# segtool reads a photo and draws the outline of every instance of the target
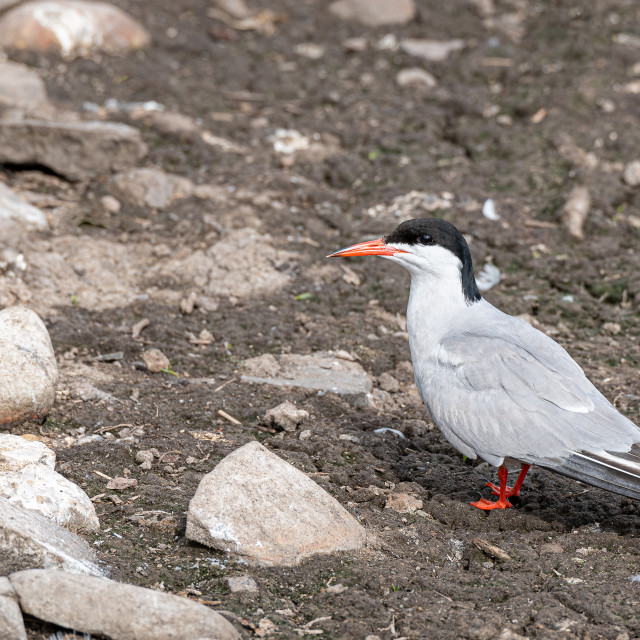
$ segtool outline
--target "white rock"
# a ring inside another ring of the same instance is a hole
[[[0,428],[6,428],[28,419],[40,419],[47,415],[53,404],[58,376],[57,364],[48,332],[44,324],[34,312],[19,306],[5,308],[0,313],[0,379]]]
[[[640,160],[636,160],[627,164],[624,170],[623,177],[626,184],[633,187],[640,185]]]
[[[421,68],[415,67],[403,69],[397,74],[396,81],[399,86],[419,85],[428,88],[433,88],[437,86],[437,81],[432,74]]]
[[[574,237],[581,240],[584,236],[583,227],[589,212],[591,203],[591,198],[587,187],[577,185],[573,188],[562,210],[562,223],[566,230]]]
[[[500,216],[497,212],[494,200],[490,198],[485,201],[482,208],[482,215],[490,220],[495,221],[500,220]]]
[[[310,42],[296,44],[293,49],[295,53],[301,56],[314,60],[320,59],[324,56],[325,52],[325,46],[316,43]]]
[[[285,430],[286,431],[294,431],[305,419],[309,418],[309,412],[302,409],[298,409],[292,402],[286,401],[267,411],[265,415],[265,420],[267,423]]]
[[[97,565],[96,555],[89,545],[77,535],[57,525],[38,513],[13,505],[6,498],[0,497],[0,575],[4,575],[27,568],[56,568],[68,571],[98,575],[102,575],[102,571]]]
[[[408,54],[428,61],[437,62],[446,60],[452,52],[460,50],[464,48],[465,44],[464,40],[458,39],[447,41],[443,41],[423,39],[405,39],[400,42],[400,48]]]
[[[215,469],[204,477],[189,505],[186,534],[187,538],[221,550],[230,552],[268,564],[292,566],[312,554],[361,549],[365,539],[365,530],[337,501],[305,475],[256,442],[251,442],[224,458]]]
[[[355,21],[367,26],[376,27],[388,25],[405,24],[413,20],[416,14],[416,8],[414,0],[337,0],[328,7],[331,13],[341,19]]]
[[[41,210],[29,204],[15,193],[7,186],[0,181],[0,227],[3,221],[13,221],[26,230],[42,230],[48,227],[46,216]]]
[[[244,592],[251,593],[257,593],[258,589],[256,582],[251,576],[245,575],[235,576],[226,578],[229,588],[232,593]]]
[[[270,354],[246,360],[241,364],[242,381],[280,386],[292,386],[349,396],[364,396],[372,390],[372,380],[360,364],[340,359],[330,352],[317,352],[309,355],[293,354],[282,354],[276,358]]]
[[[48,111],[53,108],[48,99],[44,82],[34,70],[25,65],[9,61],[1,61],[0,66],[0,104],[25,110],[32,113],[42,111]]]
[[[70,59],[100,51],[116,54],[146,46],[150,39],[146,30],[126,14],[112,5],[101,2],[85,2],[81,0],[40,0],[27,3],[6,12],[0,20],[0,47],[21,49],[33,51],[57,51],[64,57]]]
[[[274,151],[279,154],[290,155],[300,151],[307,150],[310,145],[310,139],[296,130],[278,128],[269,139],[272,142]]]
[[[26,632],[22,615],[18,604],[11,598],[0,596],[0,640],[27,640]]]
[[[114,197],[110,195],[106,195],[101,198],[100,202],[103,207],[107,212],[115,214],[120,212],[121,208],[121,203]]]
[[[39,441],[28,441],[18,436],[9,434],[0,434],[0,494],[13,504],[39,513],[61,526],[65,527],[72,531],[98,531],[100,526],[93,503],[82,489],[55,471],[55,453]]]
[[[164,209],[175,200],[190,196],[193,190],[193,183],[188,179],[181,176],[166,173],[160,169],[154,168],[134,168],[126,172],[117,174],[113,179],[113,185],[121,197],[138,206],[145,206],[158,209]]]
[[[36,569],[12,573],[9,578],[18,596],[22,611],[37,618],[80,632],[116,640],[238,640],[240,636],[231,624],[219,614],[199,603],[166,593],[91,576],[85,576],[61,571]]]
[[[214,0],[213,4],[227,13],[234,18],[241,20],[250,17],[251,13],[243,0]]]

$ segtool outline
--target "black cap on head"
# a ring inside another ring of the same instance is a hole
[[[391,234],[385,238],[385,242],[390,245],[398,244],[427,246],[431,245],[438,245],[448,250],[456,256],[461,262],[461,280],[463,293],[468,304],[479,301],[481,297],[474,277],[471,254],[466,240],[454,225],[444,220],[436,218],[419,218],[404,222],[397,226]]]

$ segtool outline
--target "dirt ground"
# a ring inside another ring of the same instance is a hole
[[[630,89],[640,48],[616,40],[620,33],[640,33],[640,7],[631,0],[593,0],[586,2],[500,0],[488,20],[473,3],[419,0],[419,17],[408,25],[372,29],[332,17],[321,0],[252,1],[252,9],[271,9],[278,17],[272,34],[238,30],[209,16],[205,0],[115,1],[152,31],[153,43],[144,53],[72,61],[15,53],[12,58],[38,68],[57,107],[80,112],[85,102],[157,100],[169,111],[191,116],[206,130],[237,145],[237,153],[204,142],[200,136],[171,133],[122,109],[106,116],[139,127],[151,151],[145,163],[218,188],[216,199],[183,198],[160,210],[124,203],[120,212],[108,214],[98,203],[112,189],[107,179],[73,183],[15,166],[4,171],[10,185],[68,198],[75,205],[25,250],[35,266],[24,273],[25,286],[38,293],[30,303],[44,315],[61,365],[62,380],[57,402],[45,425],[25,424],[12,432],[41,435],[58,450],[58,470],[95,497],[102,530],[90,539],[118,580],[179,593],[227,611],[247,636],[347,638],[567,638],[623,640],[640,636],[640,574],[640,504],[534,468],[512,510],[486,513],[469,506],[496,470],[462,458],[431,425],[422,405],[412,401],[408,343],[402,327],[409,281],[404,271],[376,258],[327,263],[324,256],[342,246],[388,232],[403,218],[435,215],[454,222],[468,237],[477,270],[488,261],[499,267],[503,278],[485,297],[512,315],[522,314],[565,346],[603,393],[634,421],[640,420],[640,281],[640,192],[622,181],[623,165],[640,157],[640,98]],[[372,540],[362,553],[315,557],[292,569],[252,567],[185,540],[185,510],[200,480],[223,456],[254,438],[317,481],[364,524]],[[390,372],[401,384],[402,397],[386,396],[378,407],[358,407],[335,395],[241,383],[237,371],[240,361],[264,353],[304,353],[339,348],[354,354],[372,377]],[[217,291],[188,259],[222,253],[232,238],[231,259],[241,264],[264,244],[274,248],[267,267],[281,278],[255,292],[232,279]],[[45,269],[32,248],[54,249],[95,246],[75,273],[87,296],[37,280]],[[465,47],[441,62],[423,62],[396,48],[388,33],[400,38],[464,39]],[[265,426],[263,413],[286,399],[311,412],[309,440]],[[563,203],[575,185],[588,186],[592,202],[582,242],[570,237],[559,224]],[[274,151],[272,137],[277,128],[294,129],[319,143],[290,162]],[[166,353],[176,374],[150,374],[139,366],[143,349],[153,346]],[[423,65],[437,80],[436,88],[396,84],[399,70]],[[423,515],[384,508],[389,491],[409,493],[423,501]],[[109,280],[90,279],[91,261],[109,259],[122,294],[107,299]],[[225,578],[246,573],[256,578],[258,594],[230,593]],[[138,486],[120,493],[105,489],[107,479],[97,473],[138,479]],[[208,304],[184,315],[177,304],[192,291],[207,294]],[[135,462],[136,451],[155,447],[163,457],[145,471]],[[81,379],[109,395],[81,400],[72,388]],[[500,547],[510,559],[493,558],[473,544],[478,537]],[[48,637],[55,628],[30,621],[30,638]],[[491,196],[501,220],[483,218],[480,207]],[[346,51],[345,39],[366,37],[365,51]],[[214,336],[210,345],[189,342],[205,328]],[[131,327],[145,317],[151,321],[136,340]],[[307,57],[309,42],[325,48],[320,58]],[[220,408],[238,419],[239,426],[217,416]],[[391,205],[395,198],[415,190],[421,193]],[[79,437],[94,434],[103,437],[77,445]],[[376,432],[390,426],[407,436]],[[118,351],[114,362],[95,359]]]

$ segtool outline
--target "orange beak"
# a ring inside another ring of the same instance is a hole
[[[373,255],[386,256],[392,256],[398,253],[405,253],[407,252],[397,248],[386,244],[384,238],[380,238],[375,240],[359,243],[343,249],[331,254],[327,257],[369,256]]]

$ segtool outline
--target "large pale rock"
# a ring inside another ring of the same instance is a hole
[[[28,419],[40,419],[47,415],[54,402],[58,373],[54,352],[48,332],[42,320],[32,311],[23,307],[15,306],[0,310],[0,383],[0,428],[7,428]]]
[[[132,49],[138,49],[147,45],[150,39],[148,32],[137,22],[122,11],[110,4],[99,2],[88,2],[81,0],[41,0],[24,4],[9,11],[0,18],[0,47],[26,50],[38,52],[59,52],[64,58],[71,59],[100,51],[112,54],[120,54]]]
[[[12,503],[41,514],[57,524],[75,532],[80,531],[97,531],[100,527],[93,503],[82,489],[55,471],[55,452],[39,441],[28,441],[18,436],[7,434],[0,434],[0,494]]]
[[[12,573],[9,578],[17,594],[22,611],[37,618],[74,630],[114,640],[235,640],[241,638],[234,627],[222,616],[203,605],[184,598],[146,588],[120,583],[107,579],[68,573],[63,571],[36,569]]]
[[[113,179],[113,184],[119,196],[139,206],[161,209],[165,208],[175,200],[189,196],[193,190],[193,183],[188,179],[181,176],[166,173],[160,169],[154,168],[134,168],[129,171],[117,174]]]
[[[48,167],[57,173],[70,179],[75,180],[126,169],[132,166],[148,152],[138,130],[125,124],[96,121],[64,122],[54,122],[42,120],[28,119],[3,121],[0,127],[0,162],[19,164],[38,164]]]
[[[10,107],[14,107],[31,112],[51,109],[51,105],[48,100],[44,82],[37,73],[28,66],[10,61],[1,61],[0,66],[0,104]]]
[[[7,222],[16,224],[24,230],[42,230],[48,227],[46,216],[41,210],[31,205],[21,198],[6,185],[0,181],[0,230]]]
[[[0,640],[27,640],[26,629],[25,631],[24,623],[20,609],[17,603],[12,599],[8,597],[0,596]]]
[[[337,0],[329,6],[330,12],[341,19],[355,21],[370,27],[379,27],[388,25],[405,24],[413,20],[416,14],[416,8],[414,0]]]
[[[11,504],[7,499],[0,497],[0,575],[6,575],[15,571],[31,568],[59,568],[68,571],[102,576],[102,571],[97,565],[97,558],[91,547],[78,536],[48,520],[42,515]]]
[[[268,564],[291,566],[314,554],[359,549],[365,541],[365,532],[361,525],[331,496],[305,475],[256,442],[252,442],[235,451],[220,462],[215,469],[204,477],[188,507],[186,537],[217,549],[230,552]]]
[[[335,393],[346,396],[353,396],[365,398],[372,388],[372,380],[359,363],[343,359],[330,352],[317,352],[309,355],[293,354],[284,354],[277,357],[267,354],[246,360],[241,364],[242,380],[246,382],[259,383],[280,386],[290,386]]]

